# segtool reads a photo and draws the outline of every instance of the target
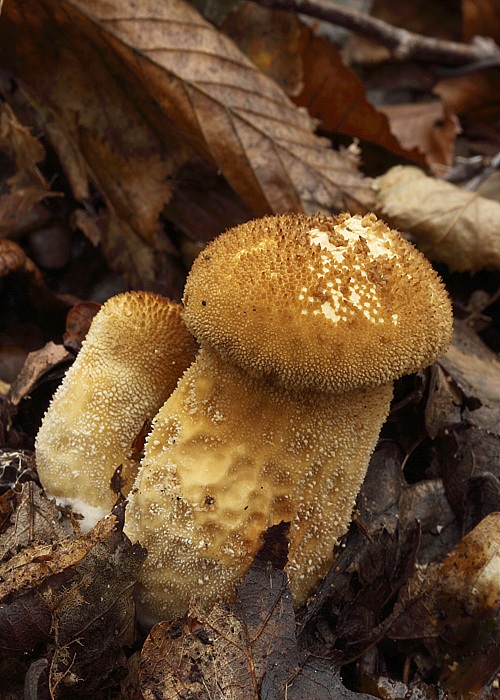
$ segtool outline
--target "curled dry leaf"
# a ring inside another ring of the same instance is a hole
[[[450,183],[426,176],[420,169],[410,166],[396,166],[375,181],[374,186],[377,196],[375,208],[378,214],[396,228],[411,233],[424,253],[433,261],[446,263],[451,271],[467,271],[472,273],[485,268],[500,268],[500,238],[498,233],[500,225],[500,203],[483,198],[475,193],[462,190]]]
[[[12,406],[17,406],[21,400],[31,393],[40,379],[46,376],[55,369],[65,370],[69,361],[73,359],[72,354],[65,349],[64,346],[56,344],[51,341],[39,350],[29,353],[25,363],[21,371],[12,385],[10,389],[8,397]]]
[[[441,680],[454,696],[462,697],[468,700],[476,697],[486,687],[500,667],[500,512],[495,512],[487,516],[473,529],[445,559],[439,571],[437,599],[440,623],[444,638],[453,643],[448,649],[449,660],[444,668]]]
[[[450,624],[462,621],[465,616],[475,619],[495,617],[500,613],[500,513],[496,512],[483,519],[470,533],[466,535],[452,553],[444,560],[439,573],[439,592],[441,604]]]
[[[81,349],[81,345],[88,331],[94,317],[98,312],[100,308],[100,304],[93,302],[79,302],[68,312],[66,320],[66,331],[63,337],[64,347],[76,353]]]

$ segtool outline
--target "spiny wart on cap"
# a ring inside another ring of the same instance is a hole
[[[151,420],[173,390],[179,377],[195,357],[195,342],[182,321],[181,306],[157,295],[144,292],[131,292],[118,295],[108,300],[94,318],[81,350],[54,396],[44,418],[36,439],[37,468],[44,488],[61,503],[70,504],[86,517],[85,526],[89,527],[101,517],[110,512],[116,499],[110,483],[114,473],[121,465],[124,494],[130,489],[139,465],[132,457],[132,443],[146,420]]]
[[[335,218],[287,214],[253,221],[232,229],[230,236],[223,235],[210,244],[195,262],[185,288],[185,323],[204,346],[213,348],[250,373],[256,373],[290,389],[311,387],[337,392],[360,386],[387,382],[431,364],[451,338],[450,304],[441,281],[427,260],[408,242],[372,215],[362,217],[345,214]]]
[[[199,354],[155,418],[126,514],[125,532],[149,550],[140,579],[140,600],[154,618],[183,614],[192,595],[206,605],[233,599],[238,583],[250,567],[267,528],[282,521],[290,522],[288,572],[295,605],[301,605],[330,567],[338,540],[347,530],[357,496],[391,400],[393,379],[431,363],[448,345],[451,335],[451,307],[442,282],[417,250],[372,215],[357,218],[345,214],[338,217],[283,215],[250,222],[223,233],[196,259],[187,282],[184,296],[186,324],[200,342]]]

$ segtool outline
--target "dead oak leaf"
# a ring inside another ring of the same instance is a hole
[[[138,8],[135,2],[93,0],[89,2],[67,0],[64,4],[66,13],[82,26],[85,19],[86,32],[95,40],[111,49],[139,79],[164,113],[176,126],[196,152],[214,162],[232,186],[256,215],[274,212],[345,208],[364,209],[371,198],[367,180],[358,173],[356,156],[349,152],[337,153],[328,146],[328,142],[314,134],[312,121],[305,111],[297,109],[277,85],[261,73],[237,48],[231,40],[202,18],[188,3],[178,0],[160,4],[150,0],[144,0]]]

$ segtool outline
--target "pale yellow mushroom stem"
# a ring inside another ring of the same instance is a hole
[[[138,460],[133,457],[132,443],[147,419],[151,420],[173,390],[178,379],[195,356],[195,342],[183,323],[180,305],[154,294],[130,292],[109,299],[94,318],[81,350],[54,396],[44,418],[36,439],[37,469],[44,488],[62,504],[70,505],[85,516],[85,526],[89,527],[111,510],[118,497],[109,484],[116,470],[122,467],[123,493],[128,493],[138,470]]]
[[[184,613],[188,599],[194,595],[206,605],[233,598],[236,586],[250,567],[267,528],[283,521],[291,523],[289,560],[286,568],[295,604],[300,605],[332,564],[337,541],[346,531],[351,520],[353,507],[392,397],[392,382],[372,389],[358,389],[338,395],[320,392],[296,393],[268,386],[220,359],[217,354],[202,350],[154,421],[153,429],[147,440],[145,457],[127,509],[126,534],[148,548],[148,557],[141,575],[140,598],[145,608],[159,618]]]
[[[283,521],[290,521],[288,572],[295,604],[300,605],[332,564],[335,545],[346,530],[381,427],[389,409],[393,379],[431,364],[450,343],[452,327],[451,305],[443,285],[433,268],[402,236],[371,215],[361,217],[344,214],[337,217],[284,215],[252,221],[227,231],[206,247],[194,263],[184,290],[185,324],[201,344],[200,354],[156,418],[126,513],[126,533],[146,546],[149,553],[141,579],[142,607],[158,618],[184,612],[192,595],[208,606],[216,600],[227,602],[234,598],[236,586],[250,566],[267,527]]]

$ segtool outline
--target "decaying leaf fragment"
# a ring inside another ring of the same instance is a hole
[[[0,197],[0,233],[7,233],[20,226],[26,222],[26,214],[38,203],[46,197],[58,195],[50,191],[50,187],[37,166],[45,157],[45,150],[42,144],[31,132],[30,128],[20,123],[11,107],[4,102],[0,102],[0,153],[4,158],[0,175],[1,192]],[[12,161],[13,172],[9,173],[8,161]]]
[[[144,700],[172,700],[176,698],[196,698],[200,700],[223,698],[230,700],[273,700],[284,697],[290,700],[368,700],[369,696],[349,691],[342,683],[336,658],[312,658],[298,650],[295,632],[295,620],[291,596],[283,572],[273,567],[270,563],[258,558],[239,589],[235,603],[230,610],[217,605],[208,613],[193,600],[187,617],[157,624],[152,630],[143,647],[139,670],[140,687]]]
[[[485,268],[500,268],[500,203],[484,198],[473,192],[464,191],[452,184],[426,176],[420,169],[410,166],[396,166],[375,181],[374,186],[377,196],[375,211],[394,227],[412,234],[423,252],[433,261],[446,263],[452,271],[467,271],[472,273]]]
[[[140,666],[140,685],[145,700],[162,700],[179,696],[184,685],[189,685],[194,696],[207,699],[214,696],[247,699],[258,698],[258,690],[264,674],[272,665],[272,656],[279,654],[286,656],[295,646],[294,616],[290,593],[283,572],[269,570],[262,562],[254,568],[240,588],[237,602],[231,611],[216,604],[208,614],[197,603],[192,602],[186,623],[177,619],[170,623],[163,621],[153,628],[144,646]],[[226,695],[232,688],[238,688],[234,695]],[[266,573],[271,584],[266,587]]]
[[[10,555],[16,554],[19,549],[33,543],[51,542],[66,536],[67,532],[59,521],[59,514],[53,500],[47,499],[43,491],[32,481],[28,481],[6,495],[11,497],[12,513],[10,517],[10,526],[5,528],[0,535],[0,561],[4,560]]]
[[[491,683],[500,666],[500,512],[495,512],[486,517],[450,552],[441,565],[435,564],[418,569],[400,595],[388,637],[394,639],[424,639],[441,670],[441,681],[453,693],[452,697],[472,699],[476,693]]]
[[[28,545],[0,567],[0,652],[16,650],[29,654],[35,651],[47,660],[47,687],[51,698],[59,698],[64,688],[89,694],[102,685],[111,673],[125,662],[123,647],[132,645],[135,637],[134,612],[132,589],[146,552],[140,546],[131,544],[123,534],[120,519],[112,515],[97,524],[90,532],[79,537],[69,536],[53,543]]]
[[[461,521],[469,530],[489,513],[500,510],[500,365],[497,355],[485,345],[473,330],[463,321],[455,320],[453,340],[448,352],[432,368],[431,389],[425,412],[426,430],[434,441],[434,451],[439,461],[448,501]]]

